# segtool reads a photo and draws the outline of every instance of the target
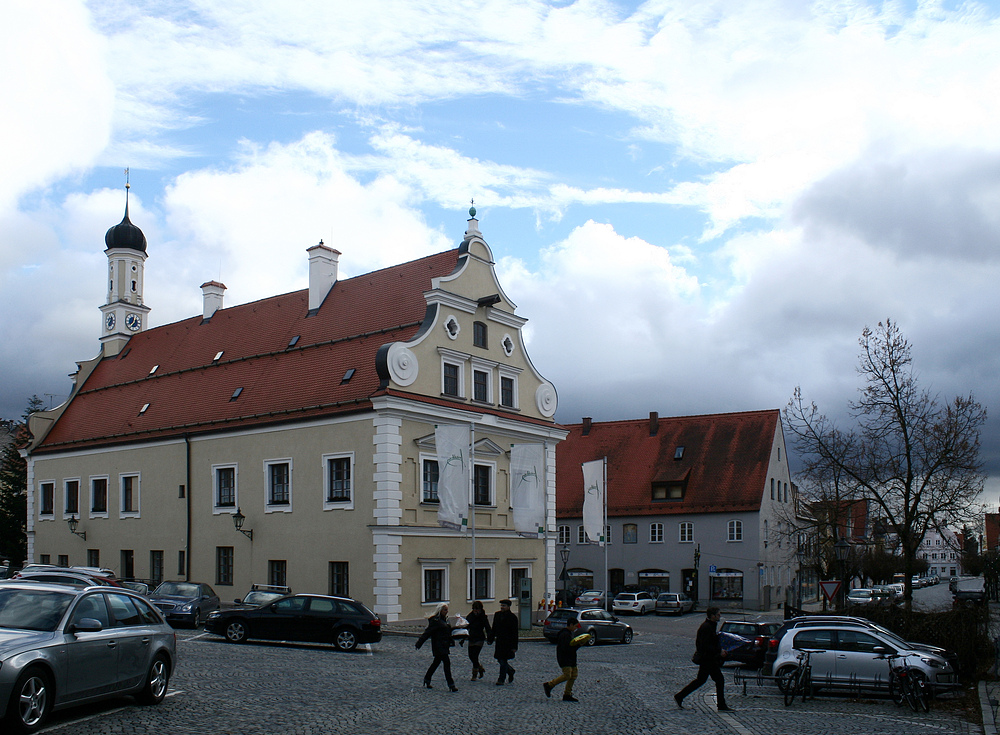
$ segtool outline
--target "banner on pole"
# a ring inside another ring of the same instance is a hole
[[[583,524],[588,538],[592,541],[598,541],[600,545],[604,546],[604,510],[605,502],[604,459],[583,463],[584,494],[583,515]]]
[[[534,537],[544,534],[545,509],[544,465],[545,459],[544,444],[513,444],[511,450],[511,501],[515,531],[521,536]]]
[[[439,501],[438,518],[439,524],[443,527],[462,530],[467,522],[468,498],[470,483],[469,453],[471,436],[469,425],[443,425],[435,427],[435,443],[439,471],[438,486],[438,497]]]

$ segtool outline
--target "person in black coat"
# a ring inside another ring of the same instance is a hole
[[[494,615],[491,635],[488,643],[495,643],[494,656],[500,663],[499,677],[495,685],[503,685],[506,681],[513,682],[516,670],[509,664],[509,660],[514,658],[518,645],[518,638],[519,624],[517,616],[510,611],[511,603],[510,599],[500,600],[501,609]]]
[[[717,707],[719,711],[729,711],[730,708],[726,705],[724,691],[724,678],[720,669],[726,654],[722,649],[716,629],[717,624],[721,616],[721,610],[717,607],[708,607],[706,611],[706,619],[698,629],[696,639],[696,654],[699,658],[699,668],[697,677],[674,696],[678,707],[683,708],[682,702],[685,697],[705,683],[710,676],[715,681],[717,693]]]
[[[551,681],[542,684],[546,697],[551,697],[551,690],[561,682],[566,682],[562,701],[579,702],[572,694],[574,684],[578,676],[577,659],[577,648],[587,640],[585,639],[574,644],[573,639],[577,636],[580,626],[577,617],[572,617],[567,620],[565,628],[559,632],[556,642],[557,646],[556,652],[557,662],[562,670],[562,674]]]
[[[475,600],[472,604],[472,611],[467,615],[469,636],[468,645],[468,655],[472,665],[472,681],[482,677],[485,673],[485,669],[480,663],[479,658],[482,648],[492,633],[488,616],[481,601]]]
[[[416,642],[416,648],[420,649],[424,642],[429,638],[431,642],[431,648],[434,658],[424,677],[423,686],[428,689],[432,688],[431,679],[439,664],[442,664],[447,684],[452,692],[457,692],[451,672],[450,655],[450,649],[453,645],[452,636],[452,629],[448,622],[448,608],[447,604],[442,604],[433,615],[429,617],[427,627]]]

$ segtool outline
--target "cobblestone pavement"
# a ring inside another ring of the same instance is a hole
[[[711,681],[688,698],[678,711],[671,696],[695,675],[689,660],[693,642],[688,636],[639,630],[632,645],[604,645],[582,649],[579,655],[580,678],[574,691],[580,703],[561,702],[561,688],[546,700],[540,683],[558,674],[553,646],[546,642],[523,642],[514,663],[517,671],[513,685],[495,686],[497,666],[487,645],[482,660],[488,671],[486,678],[472,683],[465,648],[454,648],[452,658],[458,693],[449,692],[439,669],[432,690],[421,688],[422,676],[431,659],[428,647],[415,651],[413,637],[386,636],[381,643],[347,655],[322,646],[270,644],[231,645],[203,632],[179,632],[178,648],[182,658],[167,699],[158,707],[139,707],[129,699],[56,714],[47,730],[66,735],[135,733],[194,734],[256,733],[409,735],[431,733],[492,735],[526,731],[567,735],[659,733],[765,735],[788,733],[854,735],[928,735],[981,733],[956,707],[942,706],[920,716],[876,697],[859,701],[841,697],[822,697],[786,708],[775,687],[750,685],[746,697],[732,684],[732,671],[727,672],[727,693],[733,712],[717,713]]]

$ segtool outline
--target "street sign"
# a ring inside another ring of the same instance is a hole
[[[836,598],[840,591],[842,583],[836,580],[834,581],[821,581],[819,584],[822,591],[826,599],[831,602],[835,601]]]
[[[709,573],[711,574],[715,574],[717,570],[717,566],[713,564],[709,566]]]

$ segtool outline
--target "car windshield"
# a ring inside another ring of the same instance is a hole
[[[155,590],[154,594],[160,596],[172,596],[190,598],[198,597],[200,593],[198,585],[194,584],[174,582],[164,582]]]
[[[55,591],[16,589],[7,588],[0,590],[0,628],[17,629],[51,632],[55,630],[66,610],[74,599],[74,595]]]

